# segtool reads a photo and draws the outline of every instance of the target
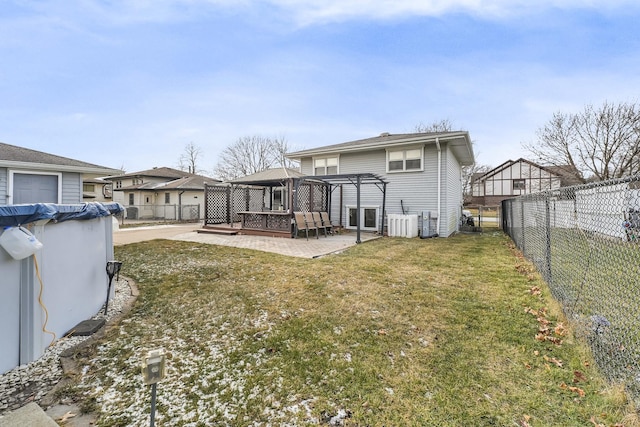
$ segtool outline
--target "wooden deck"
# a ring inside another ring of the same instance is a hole
[[[242,228],[242,224],[238,222],[233,224],[228,223],[224,224],[206,225],[196,231],[198,232],[196,233],[226,235],[230,236],[237,235],[244,235],[265,236],[270,237],[291,238],[293,233],[282,230],[270,230],[254,229]]]

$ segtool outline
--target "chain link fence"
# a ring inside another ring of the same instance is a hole
[[[166,221],[183,221],[187,222],[192,221],[198,221],[201,216],[200,205],[180,205],[168,204],[166,205],[127,205],[119,217],[124,222],[128,220]]]
[[[577,332],[590,346],[599,368],[610,380],[624,383],[637,405],[640,401],[640,175],[630,178],[562,188],[502,201],[502,227],[525,256],[533,263],[549,285],[554,296],[561,304],[567,317],[573,324]]]
[[[470,225],[472,222],[475,227],[499,227],[501,222],[501,205],[494,206],[480,205],[466,205],[463,209],[463,215],[466,221],[462,223]],[[473,220],[468,222],[469,217]]]

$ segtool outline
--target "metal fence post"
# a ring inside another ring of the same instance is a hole
[[[545,206],[546,216],[545,220],[546,242],[546,251],[545,255],[546,269],[546,280],[548,284],[552,284],[551,258],[551,228],[550,205],[550,197],[548,194],[545,199]]]
[[[521,218],[521,235],[519,244],[520,248],[520,249],[525,256],[526,256],[525,245],[525,225],[524,204],[524,199],[522,196],[520,199],[520,204],[521,210],[520,214]]]

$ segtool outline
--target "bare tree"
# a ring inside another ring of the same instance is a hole
[[[426,125],[422,122],[414,127],[414,132],[418,133],[435,132],[447,132],[452,131],[453,127],[452,122],[448,119],[444,119],[432,122],[430,125]]]
[[[491,166],[474,163],[473,165],[462,167],[463,195],[465,202],[471,199],[472,193],[472,186],[474,177],[478,175],[483,174],[491,170]],[[443,132],[451,132],[453,129],[453,123],[448,119],[444,119],[432,122],[430,125],[426,125],[422,122],[418,125],[415,126],[414,131],[420,133],[432,132],[436,133]]]
[[[582,182],[593,180],[599,181],[627,176],[640,172],[640,107],[635,103],[622,103],[616,104],[605,102],[598,108],[588,104],[581,112],[574,114],[556,112],[549,122],[537,132],[537,143],[523,144],[523,148],[533,154],[540,163],[564,168],[566,173],[570,174]]]
[[[285,137],[277,137],[272,140],[274,150],[277,154],[277,159],[274,166],[282,166],[287,168],[296,169],[298,168],[298,164],[286,158],[285,156],[288,152],[292,151],[292,148],[288,142]]]
[[[225,181],[263,171],[270,168],[280,166],[291,167],[294,165],[283,156],[289,149],[286,139],[282,137],[276,138],[270,138],[258,135],[241,137],[236,142],[229,146],[221,153],[218,163],[214,169],[214,175],[220,179]]]
[[[190,173],[197,173],[202,172],[197,169],[198,161],[202,155],[202,149],[196,145],[192,141],[185,145],[183,154],[179,157],[179,164],[178,168],[183,171],[187,171]]]
[[[490,171],[492,168],[492,166],[475,163],[473,165],[467,166],[462,166],[462,176],[463,194],[463,198],[465,203],[469,203],[472,199],[473,193],[473,183],[476,178]]]

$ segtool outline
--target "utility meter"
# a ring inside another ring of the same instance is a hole
[[[146,385],[150,385],[155,384],[165,377],[165,355],[164,350],[160,349],[149,351],[143,358],[142,371]]]

